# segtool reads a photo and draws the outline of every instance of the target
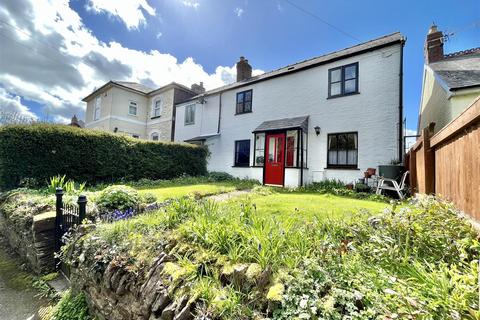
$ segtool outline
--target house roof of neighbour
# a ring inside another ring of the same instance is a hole
[[[194,92],[186,86],[176,83],[177,82],[172,82],[166,85],[156,89],[153,89],[139,83],[133,82],[121,81],[111,80],[99,88],[94,90],[94,91],[84,98],[83,97],[82,101],[86,102],[100,91],[108,87],[112,86],[116,86],[128,89],[140,94],[149,95],[158,92],[162,90],[176,87],[190,92]]]
[[[262,122],[253,132],[262,132],[275,130],[296,129],[300,128],[305,131],[307,131],[308,125],[308,120],[309,116],[303,116],[299,117],[289,118],[284,118],[275,120],[271,120]]]
[[[455,90],[480,86],[480,48],[476,48],[445,55],[444,59],[434,63],[429,64],[429,66],[441,79],[448,87],[451,90]]]
[[[406,40],[400,32],[396,32],[391,34],[350,47],[296,63],[268,72],[252,77],[248,79],[230,84],[214,89],[208,91],[192,98],[186,101],[197,99],[201,96],[206,96],[217,93],[244,86],[276,77],[285,75],[314,67],[323,64],[329,63],[334,61],[370,51],[391,45],[395,43],[402,43]]]

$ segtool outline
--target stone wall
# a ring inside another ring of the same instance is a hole
[[[31,270],[38,274],[43,274],[55,271],[55,262],[54,258],[55,242],[54,236],[55,220],[55,212],[47,212],[33,216],[33,221],[21,223],[14,223],[0,213],[0,231],[5,237],[10,245],[28,265]]]
[[[117,265],[115,261],[110,262],[103,272],[92,273],[92,269],[84,265],[81,265],[71,269],[71,281],[74,292],[83,291],[86,295],[91,313],[99,319],[104,320],[154,319],[171,320],[184,320],[193,319],[192,311],[195,303],[190,300],[188,296],[184,295],[178,298],[172,298],[172,294],[175,289],[171,284],[167,285],[168,280],[162,271],[166,263],[173,261],[172,257],[164,253],[161,253],[144,276],[138,276]]]

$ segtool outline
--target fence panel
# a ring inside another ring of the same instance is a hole
[[[431,127],[425,129],[415,145],[411,149],[407,155],[405,164],[411,173],[411,187],[415,192],[424,193],[434,192],[438,195],[454,203],[461,210],[465,212],[478,221],[480,221],[480,96],[470,107],[436,134],[430,138]]]

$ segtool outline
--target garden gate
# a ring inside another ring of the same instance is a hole
[[[64,193],[62,188],[56,188],[56,208],[55,231],[55,252],[59,253],[64,242],[64,235],[68,232],[75,226],[79,225],[84,219],[86,215],[86,209],[87,199],[85,195],[80,195],[78,198],[77,204],[65,204],[63,201],[63,195]],[[67,277],[69,277],[69,267],[57,259],[56,267]]]

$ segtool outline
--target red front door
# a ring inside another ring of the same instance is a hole
[[[280,134],[266,134],[266,150],[265,177],[264,184],[278,185],[283,186],[284,182],[284,156],[285,136],[284,132]]]

